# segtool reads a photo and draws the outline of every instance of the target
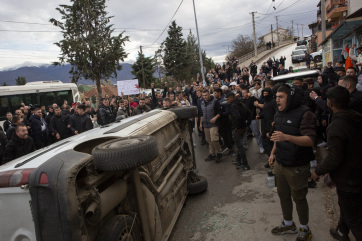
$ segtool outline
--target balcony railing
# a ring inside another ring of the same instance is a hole
[[[339,2],[332,4],[332,6],[328,9],[327,10],[327,14],[328,14],[332,11],[337,8],[343,7],[347,7],[348,5],[347,1],[345,0],[340,0]]]

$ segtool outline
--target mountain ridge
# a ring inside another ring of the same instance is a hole
[[[68,64],[63,66],[43,65],[37,67],[35,66],[27,67],[29,66],[20,67],[16,69],[12,69],[0,71],[0,85],[1,87],[5,81],[8,86],[16,85],[16,78],[20,76],[24,76],[27,82],[42,81],[59,80],[65,83],[71,83],[71,76],[69,73],[72,65]],[[127,63],[122,63],[122,70],[117,72],[117,78],[110,78],[113,84],[118,80],[127,80],[136,78],[131,72],[132,71],[131,64]],[[89,85],[93,85],[96,83],[89,79],[80,79],[77,84]]]

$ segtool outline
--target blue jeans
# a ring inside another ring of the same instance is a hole
[[[250,125],[249,127],[252,131],[257,141],[258,147],[263,147],[261,138],[259,129],[258,122],[257,120],[252,120]],[[246,145],[247,139],[247,133],[246,131],[243,137],[243,142],[241,142],[245,145]]]
[[[233,134],[234,140],[237,150],[237,155],[236,160],[237,162],[242,164],[243,165],[248,165],[248,163],[245,150],[243,146],[243,135],[238,134],[238,133],[233,130]]]

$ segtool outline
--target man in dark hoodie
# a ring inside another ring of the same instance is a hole
[[[270,156],[271,151],[273,146],[273,141],[272,143],[267,135],[271,130],[272,128],[272,123],[274,120],[275,113],[278,111],[278,107],[273,95],[271,88],[268,87],[263,90],[262,93],[264,104],[257,103],[257,107],[262,108],[263,110],[257,118],[257,119],[261,119],[261,133],[264,150],[266,150],[263,152],[269,156]],[[269,163],[267,166],[269,167]]]
[[[362,139],[362,115],[359,113],[348,108],[351,97],[349,91],[345,88],[341,86],[336,86],[328,90],[327,95],[328,108],[332,111],[333,115],[331,124],[327,127],[327,136],[328,150],[326,158],[318,165],[313,173],[313,179],[317,181],[321,175],[325,174],[325,183],[330,178],[335,184],[337,189],[338,201],[340,208],[340,219],[337,228],[330,229],[330,233],[333,238],[340,240],[349,240],[348,235],[349,231],[351,230],[356,240],[362,240],[362,161],[361,163],[362,151],[361,147]]]
[[[12,137],[10,141],[6,144],[5,149],[2,165],[17,158],[32,152],[35,151],[35,147],[32,138],[28,136],[28,132],[27,127],[23,124],[21,123],[15,127],[15,133]]]
[[[309,216],[309,210],[306,196],[308,192],[308,179],[310,172],[310,161],[314,160],[313,146],[316,139],[316,118],[309,108],[302,105],[304,95],[304,91],[299,87],[291,87],[285,84],[279,88],[276,97],[278,111],[275,116],[275,130],[271,137],[274,144],[269,160],[270,166],[275,166],[276,186],[281,205],[284,220],[281,225],[276,227],[271,230],[272,234],[279,235],[289,233],[297,233],[298,231],[293,220],[293,200],[295,203],[300,223],[300,227],[297,241],[307,241],[311,239],[312,235],[308,226]]]
[[[230,106],[230,112],[231,127],[233,132],[234,140],[235,144],[237,148],[237,156],[233,163],[237,165],[237,169],[250,170],[250,169],[243,144],[243,137],[248,125],[247,121],[251,121],[250,119],[246,121],[245,117],[249,115],[247,114],[248,110],[240,100],[236,99],[235,94],[231,92],[227,94],[227,102]]]

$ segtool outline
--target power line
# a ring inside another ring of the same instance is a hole
[[[0,22],[13,23],[24,24],[39,25],[53,25],[51,24],[42,23],[28,22],[22,22],[7,20],[0,20]]]
[[[162,32],[158,37],[153,43],[152,45],[154,45],[162,35],[165,31],[171,22],[181,6],[183,2],[183,0],[181,0],[181,1],[178,7],[170,20],[167,25]]]

